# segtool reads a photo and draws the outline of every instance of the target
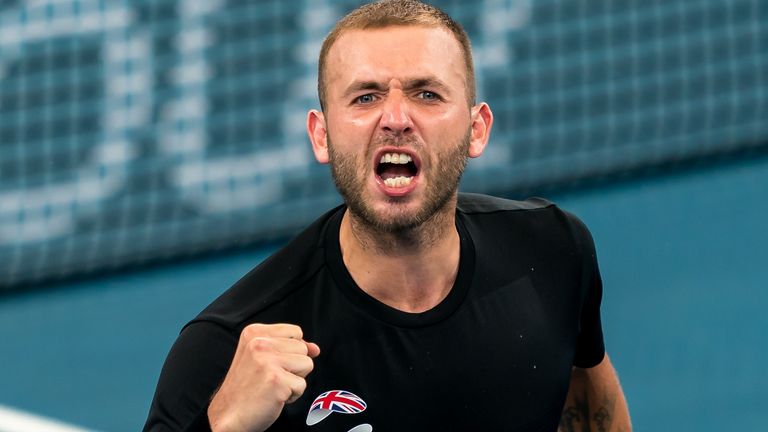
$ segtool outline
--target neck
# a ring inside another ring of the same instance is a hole
[[[378,300],[394,308],[408,312],[422,312],[432,308],[445,298],[453,286],[458,270],[460,251],[460,241],[455,225],[455,199],[420,226],[413,229],[394,232],[380,232],[373,230],[347,210],[342,220],[339,239],[344,263],[352,277],[361,289]]]

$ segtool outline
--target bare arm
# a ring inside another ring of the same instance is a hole
[[[602,362],[593,368],[584,369],[574,367],[572,372],[569,391],[562,414],[558,432],[631,432],[631,426],[627,404],[614,369],[607,355]]]

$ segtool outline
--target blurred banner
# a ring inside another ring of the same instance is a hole
[[[339,201],[327,169],[315,163],[304,130],[306,109],[316,107],[316,60],[322,40],[336,19],[360,3],[356,1],[211,0],[7,0],[0,2],[0,289],[9,287],[288,235]],[[768,147],[768,3],[757,0],[640,1],[449,0],[431,2],[458,18],[473,39],[480,98],[489,102],[495,113],[494,136],[484,156],[471,162],[461,188],[474,191],[525,191]]]

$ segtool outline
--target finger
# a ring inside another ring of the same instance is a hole
[[[283,381],[289,388],[291,392],[290,396],[288,398],[285,402],[287,404],[293,403],[302,396],[306,388],[306,380],[302,377],[297,376],[293,374],[286,372]]]
[[[307,376],[314,368],[314,363],[312,359],[306,355],[294,354],[283,354],[276,356],[279,366],[285,370],[293,374],[303,378]]]
[[[309,350],[306,343],[301,340],[286,338],[264,337],[256,337],[248,341],[254,350],[264,352],[269,352],[308,355]]]
[[[245,327],[242,332],[243,336],[249,339],[256,337],[278,337],[301,340],[303,337],[303,332],[300,326],[290,324],[251,324]]]

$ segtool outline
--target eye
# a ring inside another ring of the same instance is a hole
[[[439,100],[439,96],[435,93],[430,91],[423,91],[418,94],[418,97],[424,100],[430,101]]]
[[[355,102],[361,104],[367,104],[371,103],[375,101],[375,96],[372,94],[365,94],[360,96],[356,97]]]

